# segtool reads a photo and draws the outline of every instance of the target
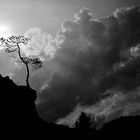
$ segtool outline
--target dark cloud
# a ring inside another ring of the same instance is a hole
[[[44,65],[51,71],[50,74],[45,70],[41,73],[44,80],[41,81],[42,88],[39,94],[39,98],[40,102],[36,105],[39,113],[42,118],[48,121],[55,121],[68,115],[79,103],[83,106],[92,106],[96,104],[102,100],[102,97],[106,91],[112,88],[122,92],[122,94],[126,94],[131,91],[136,89],[140,83],[139,72],[140,68],[139,64],[140,61],[138,57],[131,57],[132,54],[131,49],[137,46],[140,42],[140,13],[138,7],[133,7],[129,8],[124,8],[116,10],[111,16],[95,19],[92,18],[92,15],[90,10],[86,8],[81,9],[79,13],[75,15],[75,20],[71,21],[67,20],[63,23],[61,31],[57,34],[57,38],[61,36],[61,43],[57,43],[58,40],[54,40],[56,46],[59,44],[56,51],[53,51],[55,54],[53,58],[48,62]],[[122,100],[125,102],[127,100]]]
[[[135,91],[124,93],[126,92],[118,91],[117,91],[114,89],[109,90],[101,94],[106,94],[110,93],[110,95],[106,98],[103,99],[95,104],[88,106],[83,106],[79,105],[75,108],[73,112],[72,112],[64,118],[63,119],[59,119],[57,123],[59,124],[63,124],[68,125],[71,127],[74,127],[75,123],[80,115],[81,111],[86,113],[91,119],[91,122],[95,122],[92,124],[95,125],[97,129],[100,129],[105,123],[117,118],[121,116],[135,115],[139,115],[140,109],[139,104],[140,106],[140,99],[139,88],[138,88],[134,90]]]

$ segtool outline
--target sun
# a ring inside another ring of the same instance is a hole
[[[8,38],[9,37],[12,35],[11,30],[11,28],[9,26],[5,25],[0,25],[0,37]]]

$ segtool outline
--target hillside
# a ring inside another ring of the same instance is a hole
[[[120,136],[138,135],[139,134],[140,124],[140,118],[139,116],[127,117],[123,117],[112,121],[104,125],[102,129],[97,131],[93,128],[89,129],[82,127],[72,129],[68,128],[65,126],[60,126],[55,124],[49,123],[46,122],[39,118],[37,113],[36,110],[34,100],[35,102],[36,97],[36,93],[37,92],[32,89],[30,89],[25,86],[18,86],[11,81],[8,77],[2,78],[4,77],[0,76],[1,98],[0,107],[1,111],[0,120],[0,127],[8,130],[5,132],[10,132],[11,130],[15,130],[16,134],[18,129],[18,134],[22,135],[26,137],[36,137],[38,136],[39,138],[49,136],[55,137],[57,136],[62,137],[66,137],[64,138],[70,137],[72,138],[76,136],[79,137],[91,138],[96,137],[115,136],[113,135]],[[14,132],[13,135],[15,134]]]

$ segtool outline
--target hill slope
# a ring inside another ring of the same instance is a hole
[[[1,87],[0,96],[1,96],[0,107],[1,112],[0,119],[0,124],[1,128],[6,128],[11,131],[11,128],[17,130],[19,130],[19,134],[28,136],[33,137],[39,136],[40,139],[41,135],[43,137],[49,136],[54,137],[58,136],[65,137],[65,138],[70,137],[72,138],[76,136],[81,137],[92,139],[95,137],[108,136],[118,136],[122,135],[127,136],[135,134],[139,135],[138,129],[139,131],[140,127],[140,118],[139,116],[127,117],[123,117],[112,121],[107,124],[105,124],[103,128],[101,130],[97,131],[93,128],[89,129],[83,127],[81,128],[75,129],[77,128],[71,129],[64,126],[55,125],[57,124],[48,123],[39,118],[37,113],[36,110],[35,104],[34,102],[36,98],[36,91],[25,86],[18,86],[11,81],[8,77],[2,78],[4,77],[0,76],[0,89]]]

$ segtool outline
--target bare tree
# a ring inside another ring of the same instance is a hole
[[[34,69],[38,69],[43,66],[41,65],[43,64],[41,60],[39,59],[41,58],[35,57],[27,57],[23,51],[22,50],[20,44],[24,44],[26,48],[27,43],[28,45],[29,39],[30,38],[26,38],[23,36],[12,36],[7,39],[1,38],[0,39],[1,44],[0,45],[4,47],[5,52],[9,54],[9,55],[13,57],[19,62],[24,64],[26,68],[27,75],[26,76],[26,84],[29,88],[30,87],[29,80],[30,73],[29,66],[30,64]]]

